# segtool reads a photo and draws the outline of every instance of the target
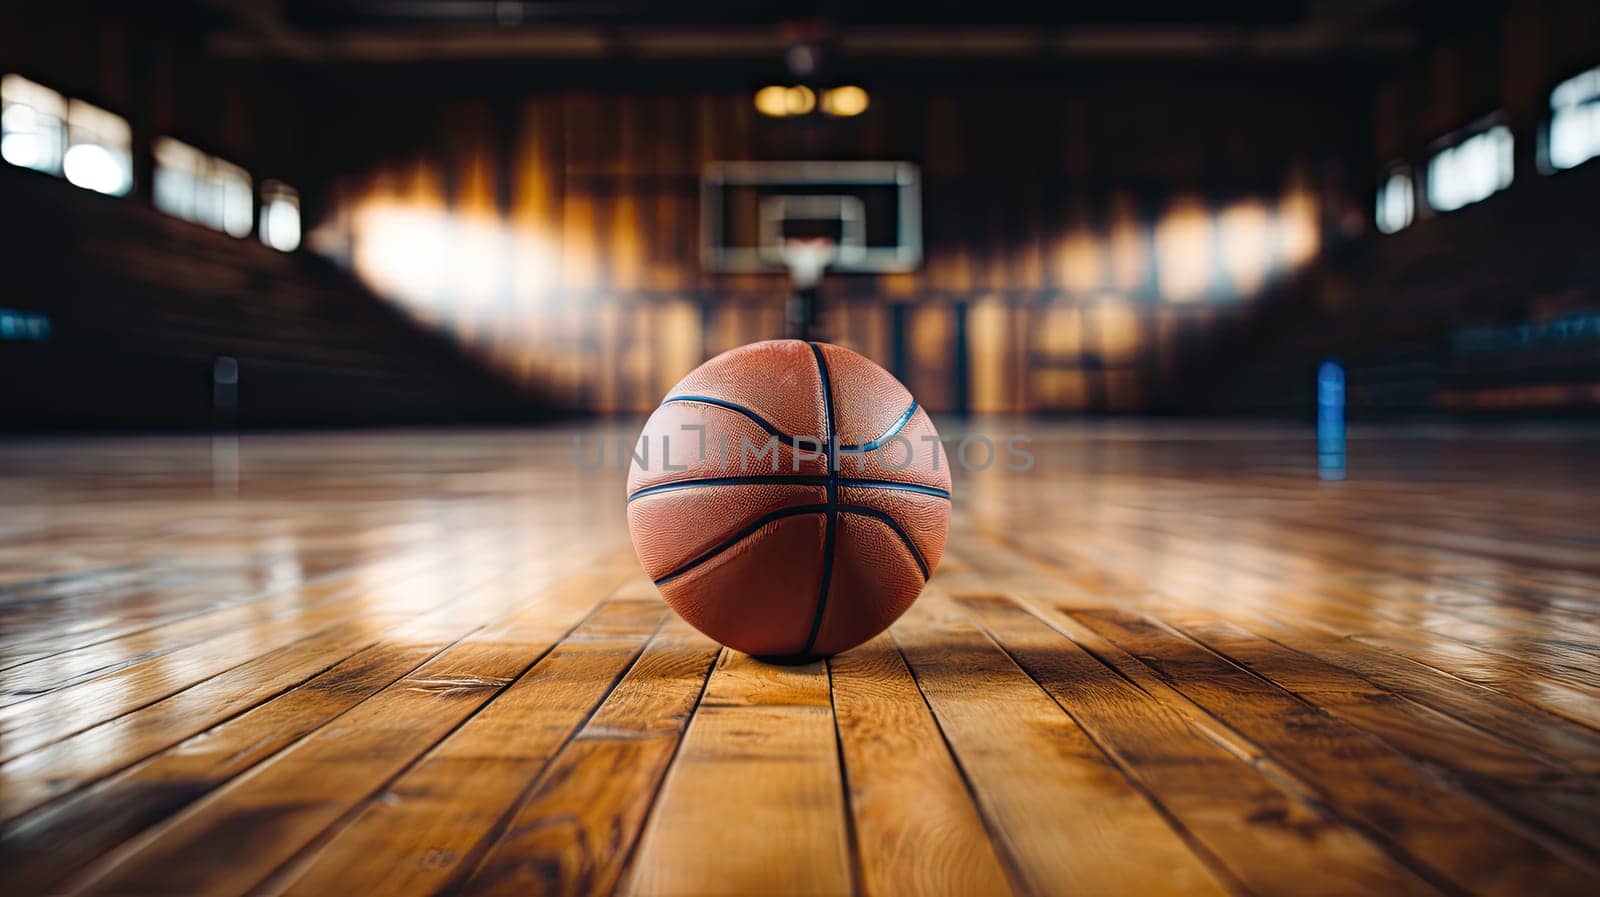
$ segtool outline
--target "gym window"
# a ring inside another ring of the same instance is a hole
[[[110,195],[125,195],[132,185],[131,130],[125,118],[80,100],[67,98],[53,90],[11,73],[0,79],[0,157],[11,164],[63,177],[76,186]]]
[[[1392,166],[1379,187],[1376,198],[1375,221],[1377,227],[1382,233],[1391,234],[1403,229],[1413,222],[1415,211],[1415,200],[1414,181],[1410,169],[1399,165]]]
[[[0,157],[10,164],[60,176],[65,148],[65,124],[67,113],[67,101],[60,93],[14,74],[6,74],[0,81]]]
[[[258,231],[261,241],[272,248],[286,252],[292,251],[299,246],[301,238],[301,224],[298,192],[282,182],[268,180],[262,183],[262,198]]]
[[[1429,205],[1437,211],[1448,212],[1482,200],[1512,184],[1514,172],[1512,132],[1506,125],[1495,125],[1472,135],[1435,153],[1428,163],[1426,191]]]
[[[131,144],[131,129],[124,118],[74,98],[67,103],[67,148],[63,157],[63,173],[68,181],[79,187],[110,195],[125,195],[132,185]]]
[[[1550,94],[1551,115],[1546,136],[1546,146],[1543,160],[1551,171],[1570,169],[1600,155],[1600,66],[1558,84]]]
[[[248,236],[252,228],[254,201],[250,176],[244,169],[171,138],[161,137],[154,144],[155,169],[153,197],[156,208],[171,215],[201,224],[237,237]]]

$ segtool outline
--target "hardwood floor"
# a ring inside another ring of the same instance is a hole
[[[958,472],[950,549],[922,599],[888,634],[826,662],[779,668],[721,649],[669,614],[627,545],[621,470],[578,471],[573,438],[615,446],[622,428],[17,441],[0,447],[0,888],[7,894],[1077,894],[1599,894],[1600,882],[1600,429],[1495,427],[1353,431],[1347,482],[1318,481],[1314,440],[1297,429],[1221,424],[1041,424],[994,420],[968,424],[977,433],[1031,433],[1035,470]]]

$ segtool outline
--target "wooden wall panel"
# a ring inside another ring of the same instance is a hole
[[[1287,152],[1266,159],[1278,172],[1233,182],[1198,160],[1226,154],[1206,147],[1208,116],[1234,122],[1247,94],[1213,96],[1161,127],[1095,96],[1043,94],[1001,98],[979,90],[934,98],[890,93],[859,121],[832,125],[761,120],[745,95],[574,91],[498,101],[454,100],[441,111],[441,146],[339,179],[319,231],[344,229],[350,246],[374,245],[366,231],[430,222],[436,239],[401,239],[354,257],[356,271],[423,319],[444,323],[466,347],[525,384],[572,407],[607,413],[648,409],[692,361],[754,340],[781,337],[787,277],[773,274],[716,275],[700,269],[698,177],[707,161],[732,159],[905,157],[923,164],[925,265],[905,275],[832,276],[823,284],[826,335],[900,372],[929,409],[991,412],[1140,410],[1163,390],[1149,380],[1171,369],[1156,357],[1185,318],[1156,324],[1168,305],[1237,301],[1269,285],[1318,247],[1316,194]],[[1320,125],[1309,112],[1278,109],[1274,125],[1314,133]],[[1180,142],[1194,158],[1174,157],[1172,126],[1187,128]],[[1125,145],[1089,130],[1126,126]],[[391,186],[396,172],[408,173],[409,185]],[[407,258],[384,258],[398,247],[410,247]],[[382,206],[385,217],[350,210]]]

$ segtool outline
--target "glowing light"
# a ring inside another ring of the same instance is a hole
[[[131,128],[125,118],[80,100],[68,100],[67,117],[67,131],[69,146],[62,161],[63,173],[72,184],[101,193],[119,195],[126,193],[132,183],[131,149]]]
[[[35,133],[37,128],[35,111],[31,107],[21,104],[14,104],[6,107],[0,115],[0,131],[5,134],[0,140],[0,155],[8,162],[17,166],[35,168],[42,160],[43,152],[42,141],[39,134]]]
[[[1382,233],[1394,233],[1410,225],[1414,216],[1414,191],[1412,178],[1407,170],[1399,169],[1393,171],[1378,190],[1375,224]]]
[[[1320,232],[1318,207],[1314,197],[1307,188],[1291,188],[1281,200],[1278,213],[1278,234],[1284,261],[1290,267],[1297,267],[1307,262],[1315,256],[1320,246]]]
[[[299,246],[301,238],[301,222],[298,195],[293,189],[278,182],[269,181],[262,185],[263,201],[259,231],[262,242],[275,249],[286,252],[294,250]]]
[[[39,167],[43,156],[41,142],[36,135],[29,133],[9,133],[0,138],[0,157],[9,163],[20,167],[35,168]]]
[[[0,79],[0,135],[0,157],[13,164],[67,177],[74,185],[106,194],[121,195],[131,187],[131,130],[125,118],[76,99],[69,100],[54,91],[12,74]]]
[[[783,117],[787,115],[787,88],[780,85],[772,85],[763,88],[756,93],[754,100],[757,111],[764,115],[771,117]]]
[[[1254,293],[1265,284],[1271,270],[1271,216],[1262,202],[1252,200],[1235,203],[1222,211],[1217,218],[1222,267],[1237,294],[1246,295]]]
[[[32,107],[19,103],[6,106],[4,113],[0,113],[0,125],[6,132],[31,132],[35,129],[38,116]]]
[[[1196,199],[1179,199],[1162,215],[1155,228],[1158,274],[1163,296],[1173,301],[1189,301],[1202,295],[1210,286],[1213,260],[1211,222],[1203,203]]]
[[[1039,324],[1036,330],[1039,349],[1045,353],[1055,356],[1077,355],[1082,351],[1082,315],[1080,307],[1057,305],[1043,308],[1039,314]]]
[[[436,303],[449,242],[448,223],[443,215],[433,210],[413,208],[387,202],[376,202],[361,208],[355,215],[353,262],[358,273],[378,290],[414,305],[426,306]]]
[[[1060,251],[1060,274],[1062,285],[1072,292],[1089,292],[1102,285],[1102,247],[1086,229],[1076,229],[1063,240]]]
[[[455,219],[451,230],[450,263],[454,284],[464,305],[486,306],[506,282],[503,270],[509,247],[505,230],[495,220],[473,217]]]
[[[1552,113],[1548,133],[1547,160],[1550,167],[1556,170],[1571,168],[1600,155],[1600,68],[1595,68],[1567,80],[1556,87],[1551,94]]]
[[[236,237],[246,237],[251,231],[254,203],[252,181],[244,169],[171,138],[156,139],[153,149],[156,162],[153,197],[155,206],[163,212],[219,230]]]
[[[1147,271],[1147,262],[1145,254],[1145,233],[1139,222],[1136,207],[1132,197],[1124,193],[1113,196],[1110,204],[1109,242],[1112,282],[1117,289],[1133,292],[1142,289]]]
[[[0,157],[10,164],[58,175],[60,171],[67,101],[60,93],[13,74],[0,78]]]
[[[862,114],[869,107],[870,97],[863,88],[853,85],[845,85],[826,90],[823,95],[821,109],[826,114],[837,117],[850,117]]]
[[[563,261],[559,252],[532,227],[523,224],[512,232],[512,290],[517,296],[536,297],[547,296]]]
[[[1551,102],[1553,107],[1565,107],[1593,101],[1600,100],[1600,67],[1596,67],[1571,78],[1556,86],[1551,92]]]
[[[755,105],[759,113],[772,117],[783,117],[805,115],[816,109],[816,95],[810,88],[803,85],[786,86],[772,85],[759,90],[755,96]]]
[[[126,192],[129,186],[129,178],[124,163],[104,147],[94,144],[79,144],[69,148],[64,157],[63,168],[66,179],[74,185],[107,195],[120,195]]]
[[[1499,124],[1440,151],[1429,161],[1427,171],[1427,196],[1430,205],[1438,211],[1451,211],[1482,200],[1510,185],[1513,179],[1513,135],[1508,127]]]
[[[1084,309],[1088,325],[1094,335],[1099,355],[1108,362],[1116,363],[1132,359],[1141,343],[1141,330],[1139,316],[1130,304],[1116,296],[1108,295]]]
[[[786,109],[789,115],[804,115],[815,109],[816,99],[814,92],[808,87],[801,85],[796,85],[787,90],[785,96]]]
[[[1600,155],[1600,101],[1557,111],[1552,116],[1549,133],[1549,162],[1552,168],[1559,169],[1571,168]]]
[[[253,198],[250,179],[241,170],[225,173],[221,179],[222,205],[222,230],[232,236],[240,238],[250,235],[252,227],[252,214]]]

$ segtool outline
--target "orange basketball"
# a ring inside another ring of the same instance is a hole
[[[798,662],[847,650],[881,632],[913,603],[942,556],[951,514],[949,463],[932,422],[903,385],[872,361],[839,346],[781,339],[748,345],[710,359],[677,384],[650,417],[634,450],[628,485],[628,524],[637,555],[669,605],[690,624],[725,645],[771,660]]]

